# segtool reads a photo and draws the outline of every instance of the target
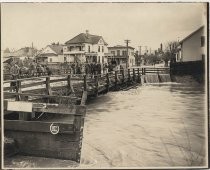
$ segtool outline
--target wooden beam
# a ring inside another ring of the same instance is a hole
[[[80,105],[85,105],[86,104],[87,96],[87,91],[83,91],[82,97]]]
[[[51,133],[50,128],[51,125],[59,126],[59,132],[57,133],[68,133],[72,134],[74,131],[74,127],[73,122],[72,120],[71,124],[56,122],[50,122],[36,121],[32,121],[14,120],[4,120],[4,129],[7,130],[19,131],[38,132],[44,132]]]
[[[32,112],[44,112],[48,113],[63,114],[71,114],[84,115],[86,112],[86,106],[78,105],[72,105],[58,104],[40,103],[32,103]],[[4,100],[4,112],[9,111],[15,111],[13,110],[8,110],[8,103],[11,103],[12,105],[12,102],[15,103],[23,103],[22,101],[10,101]],[[21,110],[18,110],[18,112],[20,111],[21,113]],[[30,102],[25,102],[28,103]]]

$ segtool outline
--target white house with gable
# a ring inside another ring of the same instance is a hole
[[[102,64],[107,63],[108,50],[107,45],[108,45],[105,41],[102,36],[88,34],[90,33],[87,30],[86,33],[81,33],[73,38],[66,42],[63,48],[64,59],[68,62],[89,63],[95,62],[96,63],[100,63]]]

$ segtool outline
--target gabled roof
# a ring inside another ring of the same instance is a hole
[[[115,45],[117,46],[108,47],[108,49],[112,49],[123,48],[127,48],[126,46],[120,45]],[[128,46],[128,48],[133,49],[136,49],[130,46]]]
[[[80,34],[71,39],[64,44],[73,44],[84,43],[97,44],[101,38],[102,40],[103,38],[102,36],[87,34],[83,33],[80,33]],[[106,46],[108,44],[103,40],[105,42]]]
[[[190,34],[182,40],[179,42],[181,43],[188,39],[189,38],[196,33],[204,28],[204,26],[202,26]]]
[[[59,44],[54,44],[56,45],[48,45],[57,55],[58,53],[58,55],[63,53],[63,45]]]

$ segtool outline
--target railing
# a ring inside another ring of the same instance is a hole
[[[94,75],[76,74],[72,75],[67,73],[58,75],[45,76],[26,78],[14,80],[8,80],[4,81],[4,98],[9,98],[13,97],[20,98],[24,98],[24,96],[42,97],[38,95],[44,95],[43,98],[56,98],[56,96],[66,96],[70,99],[74,101],[81,100],[83,91],[87,91],[89,95],[98,95],[98,93],[105,91],[109,91],[109,89],[114,88],[121,84],[126,83],[130,83],[134,82],[141,83],[141,76],[147,74],[169,74],[169,68],[133,68],[131,69],[114,71],[104,74]],[[73,94],[73,98],[71,94]]]

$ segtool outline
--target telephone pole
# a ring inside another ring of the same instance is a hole
[[[129,64],[128,65],[129,61],[128,63],[129,59],[128,50],[128,45],[130,42],[131,41],[127,39],[126,41],[125,39],[126,47],[126,51],[127,55],[126,60],[126,68],[128,68]]]
[[[141,55],[141,47],[143,46],[139,46],[139,55]]]

